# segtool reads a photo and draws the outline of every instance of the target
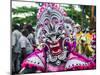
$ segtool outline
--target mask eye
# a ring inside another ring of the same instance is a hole
[[[70,32],[72,32],[71,28],[69,31]]]
[[[68,29],[69,27],[70,26],[65,27]]]
[[[49,34],[47,37],[49,40],[52,40]]]
[[[57,39],[60,35],[61,34],[57,33],[56,38]]]

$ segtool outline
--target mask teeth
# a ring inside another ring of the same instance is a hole
[[[69,71],[74,70],[81,70],[94,69],[95,68],[95,64],[90,64],[87,63],[83,64],[75,64],[69,65],[67,69],[65,69]]]

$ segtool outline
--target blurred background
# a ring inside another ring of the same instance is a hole
[[[39,2],[38,3],[34,2],[28,2],[24,1],[26,2],[20,1],[12,1],[12,25],[17,25],[15,24],[20,25],[22,25],[31,24],[34,28],[36,25],[37,20],[36,15],[38,11],[39,7],[43,5],[43,3]],[[82,29],[88,29],[88,28],[92,29],[96,29],[96,6],[79,5],[64,4],[60,4],[63,9],[65,10],[69,17],[71,17],[75,22],[76,23],[80,25],[81,25]]]

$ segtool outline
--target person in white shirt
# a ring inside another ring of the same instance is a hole
[[[33,26],[31,25],[27,25],[26,29],[29,31],[29,35],[27,37],[34,49],[36,48],[35,39],[35,29],[31,27]]]
[[[16,65],[17,61],[16,63],[17,55],[15,51],[16,50],[18,41],[22,34],[21,34],[20,30],[20,26],[16,25],[12,25],[14,26],[12,34],[12,43],[11,41],[12,49],[12,72],[16,72],[17,71],[16,69]]]
[[[18,41],[22,34],[20,31],[20,28],[17,24],[16,26],[15,24],[14,29],[12,33],[12,47],[16,47]]]
[[[17,48],[16,52],[19,53],[23,52],[21,51],[25,52],[25,55],[30,54],[32,51],[33,53],[33,48],[27,37],[28,35],[28,31],[27,30],[23,30],[22,33],[22,35],[18,41]]]
[[[27,29],[29,33],[27,37],[31,44],[32,46],[33,44],[33,39],[34,37],[32,32],[33,30],[32,25],[27,25],[26,29]]]

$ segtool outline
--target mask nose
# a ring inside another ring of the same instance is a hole
[[[55,43],[56,37],[56,35],[54,34],[52,34],[51,37],[52,42]]]

